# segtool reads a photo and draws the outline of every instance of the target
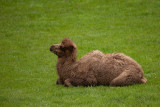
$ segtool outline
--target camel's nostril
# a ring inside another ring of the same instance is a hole
[[[50,47],[50,51],[53,51],[52,46]]]

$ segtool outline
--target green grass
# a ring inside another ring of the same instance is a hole
[[[122,106],[126,107],[131,106],[151,106],[155,107],[160,105],[160,0],[92,0],[0,0],[0,106],[36,106],[55,106],[95,106],[93,107],[102,106]],[[110,87],[106,86],[88,87],[74,87],[68,88],[55,84],[57,78],[56,69],[56,65],[57,57],[49,51],[50,45],[61,42],[64,37],[69,37],[78,45],[78,59],[90,51],[98,49],[105,53],[122,52],[130,56],[142,65],[145,75],[148,80],[147,84],[141,85],[135,85],[124,87]]]

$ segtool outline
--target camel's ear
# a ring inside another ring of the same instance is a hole
[[[74,43],[72,46],[72,50],[77,49],[77,47]]]
[[[77,49],[76,44],[74,47],[72,44],[71,49],[71,53],[72,51],[71,57],[72,55],[71,59],[72,57],[72,61],[76,61],[77,53],[76,47]]]
[[[72,51],[76,48],[75,47],[71,45],[70,47],[69,45],[69,50]]]

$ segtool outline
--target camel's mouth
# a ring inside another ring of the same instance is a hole
[[[55,54],[58,53],[54,50],[50,49],[50,53],[51,52]]]
[[[50,52],[51,52],[58,56],[58,52],[51,46],[50,48]]]
[[[53,53],[56,55],[58,55],[58,53],[56,51],[52,50],[49,51]]]
[[[51,52],[56,54],[56,52],[51,45],[50,49],[50,53]]]

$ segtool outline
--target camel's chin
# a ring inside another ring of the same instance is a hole
[[[55,54],[56,55],[58,53],[53,50],[50,50],[50,52]]]

